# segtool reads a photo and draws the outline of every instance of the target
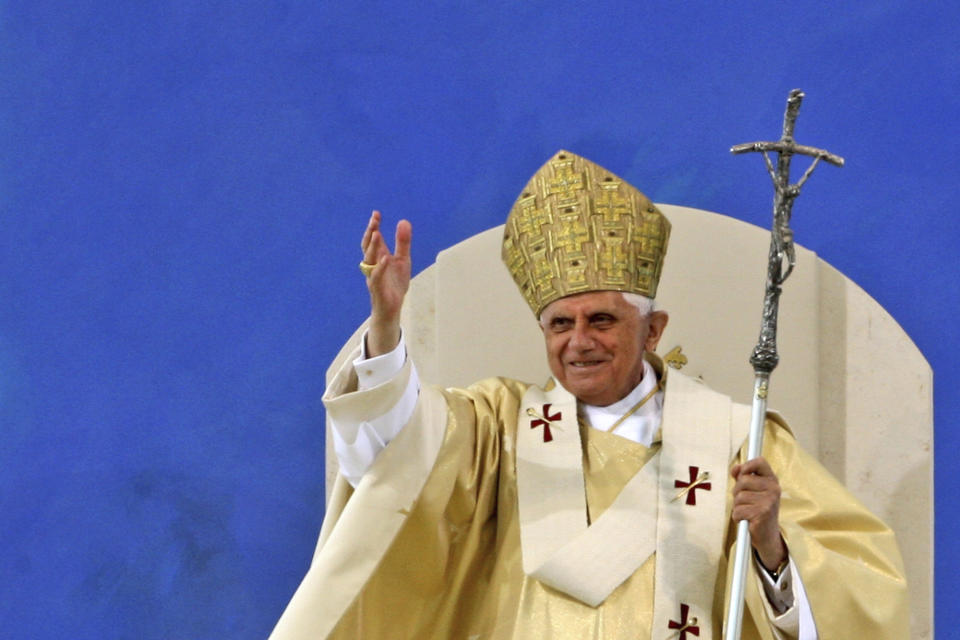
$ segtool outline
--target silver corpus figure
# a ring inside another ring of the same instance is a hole
[[[773,142],[756,142],[737,145],[731,148],[731,153],[761,152],[775,188],[772,230],[760,338],[750,358],[755,374],[755,380],[747,458],[752,460],[761,454],[769,378],[779,361],[776,345],[777,318],[781,286],[793,270],[795,263],[793,233],[789,226],[793,203],[820,160],[842,168],[845,159],[821,149],[796,144],[793,138],[794,127],[804,93],[796,88],[788,97],[781,140]],[[744,598],[745,580],[751,545],[748,520],[741,520],[738,524],[734,569],[729,606],[724,626],[726,640],[740,640]],[[797,183],[790,184],[790,162],[794,154],[810,156],[815,159]],[[777,168],[773,167],[768,152],[778,152]]]

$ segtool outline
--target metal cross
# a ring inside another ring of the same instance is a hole
[[[737,145],[731,148],[731,153],[761,152],[774,185],[774,217],[771,239],[760,337],[750,358],[755,374],[751,419],[747,448],[747,460],[758,457],[762,450],[763,434],[769,378],[779,359],[776,348],[776,339],[778,308],[781,286],[794,268],[795,256],[792,232],[789,225],[794,199],[821,159],[837,166],[843,166],[844,159],[823,150],[796,144],[793,135],[796,118],[804,94],[799,90],[793,90],[788,97],[781,140],[774,142],[759,142]],[[749,552],[751,546],[748,520],[740,520],[737,525],[737,535],[728,609],[724,627],[726,640],[740,640],[741,627]],[[797,183],[790,183],[790,161],[795,154],[811,156],[814,160]],[[768,155],[770,151],[778,152],[778,163],[775,171]]]
[[[794,269],[795,255],[792,231],[789,226],[793,202],[821,159],[840,168],[844,165],[844,159],[822,149],[796,144],[793,137],[795,123],[804,93],[796,88],[788,97],[781,140],[772,142],[755,142],[736,145],[730,149],[733,154],[752,152],[762,153],[775,190],[773,231],[771,240],[761,334],[750,360],[756,373],[771,373],[776,366],[779,359],[776,348],[776,331],[778,304],[782,284]],[[798,154],[815,158],[798,182],[790,184],[790,165],[792,156]],[[776,170],[770,159],[768,152],[778,152]]]

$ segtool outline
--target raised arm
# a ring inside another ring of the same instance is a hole
[[[361,267],[373,265],[373,270],[367,269],[367,286],[370,294],[371,314],[366,347],[368,357],[373,357],[387,353],[396,347],[400,338],[400,314],[404,298],[409,287],[411,271],[410,248],[413,228],[408,220],[398,221],[395,233],[395,252],[391,253],[380,229],[382,217],[379,211],[373,211],[361,243],[364,258]]]
[[[354,386],[346,382],[351,376],[343,377],[344,369],[337,373],[324,395],[324,401],[327,405],[340,472],[355,488],[381,451],[393,440],[411,417],[418,399],[419,381],[413,364],[409,363],[409,375],[400,376],[406,361],[406,351],[398,347],[401,337],[400,314],[404,298],[409,287],[411,271],[410,253],[411,225],[406,219],[399,222],[396,231],[395,253],[391,253],[380,231],[381,213],[373,211],[361,242],[364,258],[359,267],[366,277],[371,303],[371,318],[366,335],[366,344],[362,355],[349,364],[356,381]],[[367,392],[376,388],[381,390],[375,393],[392,397],[387,402],[347,403],[347,409],[337,409],[337,399],[342,395],[354,392]]]

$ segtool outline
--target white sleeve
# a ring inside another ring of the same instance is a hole
[[[364,473],[368,470],[377,456],[401,430],[413,413],[419,394],[420,384],[415,368],[411,362],[411,373],[406,389],[398,402],[384,413],[367,421],[356,423],[347,423],[331,420],[333,442],[341,473],[353,487],[357,486]],[[366,359],[366,332],[362,339],[361,355],[353,363],[358,380],[358,391],[371,389],[390,380],[400,372],[406,360],[406,350],[402,335],[396,348],[386,354]]]
[[[764,604],[768,617],[776,632],[777,638],[798,638],[798,640],[819,640],[812,613],[800,575],[791,556],[788,565],[775,582],[754,556],[758,575],[765,595]]]

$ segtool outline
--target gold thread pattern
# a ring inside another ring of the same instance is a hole
[[[653,298],[656,294],[670,233],[670,223],[645,195],[628,183],[598,165],[567,151],[559,151],[534,174],[511,209],[505,228],[501,256],[526,301],[537,317],[545,306],[559,298],[576,293],[607,290],[633,292]]]

